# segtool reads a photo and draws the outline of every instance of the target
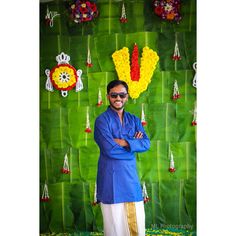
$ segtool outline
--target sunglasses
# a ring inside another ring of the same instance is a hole
[[[120,93],[111,93],[108,95],[112,98],[117,98],[118,96],[123,99],[124,98],[127,96],[127,93],[122,93],[124,92]]]

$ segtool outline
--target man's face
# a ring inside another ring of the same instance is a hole
[[[110,105],[111,107],[116,110],[120,110],[123,109],[125,104],[128,100],[128,95],[126,89],[123,85],[119,85],[110,89],[108,96],[107,94],[108,101],[109,99]]]

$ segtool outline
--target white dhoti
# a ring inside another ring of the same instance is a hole
[[[139,202],[131,202],[112,204],[105,204],[101,203],[101,208],[103,217],[104,231],[104,235],[107,236],[145,236],[145,216],[143,200]]]

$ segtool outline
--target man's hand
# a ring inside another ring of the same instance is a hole
[[[121,139],[115,138],[114,141],[118,144],[123,147],[128,147],[129,145],[127,141],[123,139]]]
[[[134,138],[140,139],[143,138],[143,133],[140,131],[139,131],[135,133]]]

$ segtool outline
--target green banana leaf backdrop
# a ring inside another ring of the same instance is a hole
[[[148,195],[151,200],[145,204],[146,220],[146,228],[157,227],[164,225],[190,225],[196,230],[196,126],[192,126],[193,113],[196,102],[196,89],[191,85],[194,75],[193,64],[196,60],[196,0],[182,0],[180,10],[182,19],[179,23],[163,21],[152,11],[152,0],[125,0],[126,12],[128,23],[122,25],[119,20],[123,1],[119,0],[96,0],[99,16],[91,22],[76,24],[69,17],[69,5],[71,1],[56,0],[46,2],[40,2],[40,194],[43,193],[44,184],[47,183],[50,198],[50,202],[40,202],[40,233],[61,233],[102,231],[102,216],[99,206],[93,206],[94,194],[99,150],[93,138],[94,122],[97,116],[107,108],[108,103],[105,96],[107,83],[114,79],[118,79],[111,55],[116,50],[127,47],[132,51],[134,43],[138,44],[141,57],[141,50],[145,45],[156,51],[160,58],[147,90],[134,100],[130,99],[125,109],[141,118],[141,110],[143,106],[147,123],[145,129],[151,141],[151,147],[149,151],[137,155],[137,165],[141,182],[145,182]],[[83,70],[82,79],[85,88],[78,93],[74,89],[69,92],[67,97],[62,97],[59,91],[50,92],[45,89],[46,76],[45,69],[51,69],[57,65],[56,56],[62,52],[69,54],[72,67]],[[47,8],[51,11],[57,11],[60,15],[54,18],[53,27],[49,27],[45,23]],[[173,84],[177,80],[181,97],[177,101],[172,100]],[[177,39],[182,60],[178,61],[172,61],[176,38]],[[67,153],[71,174],[60,173]],[[176,172],[169,173],[170,149],[173,154]],[[93,67],[86,67],[88,45],[90,49]],[[88,110],[92,133],[86,133],[86,114]],[[103,99],[103,106],[96,106],[99,88]]]

